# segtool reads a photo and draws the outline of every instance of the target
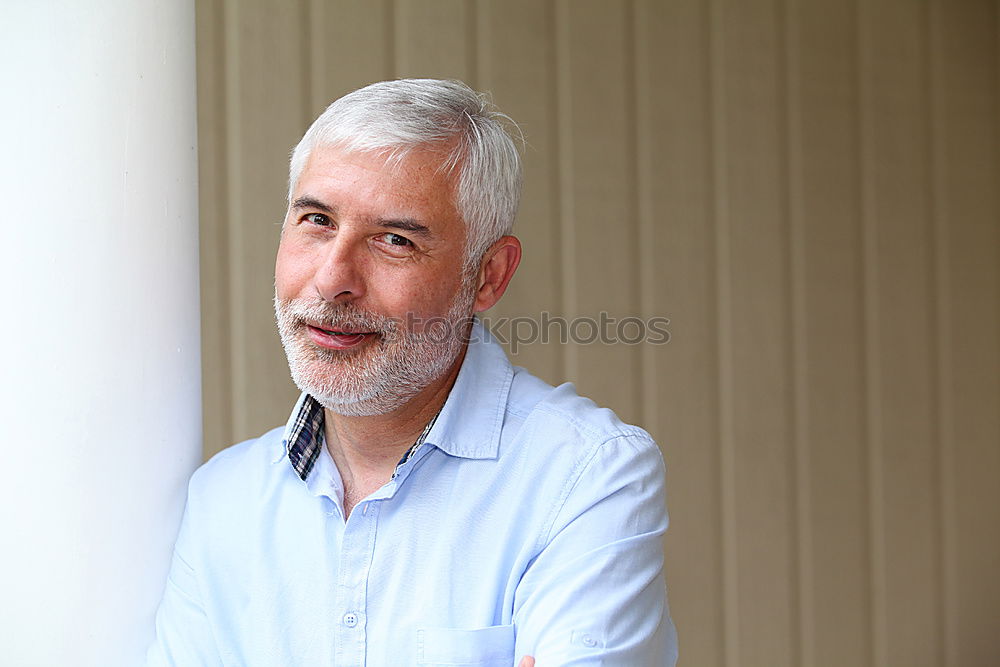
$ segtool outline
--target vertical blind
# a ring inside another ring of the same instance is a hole
[[[295,396],[272,321],[273,261],[284,204],[288,152],[312,119],[334,98],[374,80],[411,76],[454,77],[487,91],[525,134],[526,188],[516,230],[525,245],[524,261],[504,300],[487,320],[530,335],[531,322],[669,318],[668,343],[562,342],[556,326],[547,341],[521,343],[513,360],[554,383],[566,382],[654,434],[666,454],[672,524],[665,543],[671,604],[681,639],[681,664],[705,667],[996,665],[1000,659],[1000,310],[1000,10],[989,0],[419,0],[351,1],[205,0],[198,5],[199,117],[206,455],[285,421]]]

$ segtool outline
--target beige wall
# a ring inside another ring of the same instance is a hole
[[[551,381],[574,380],[582,391],[650,430],[662,445],[668,462],[672,526],[666,543],[670,596],[681,639],[682,664],[696,666],[868,665],[973,667],[1000,664],[1000,80],[997,3],[984,0],[584,0],[204,1],[198,16],[206,454],[284,421],[295,396],[271,322],[272,262],[282,215],[287,153],[309,122],[330,100],[369,81],[400,76],[450,76],[492,91],[499,105],[519,121],[528,141],[526,194],[517,229],[526,246],[524,263],[497,315],[669,316],[672,341],[662,346],[531,345],[514,359]]]

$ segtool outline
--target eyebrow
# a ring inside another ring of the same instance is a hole
[[[432,236],[430,229],[425,225],[413,219],[384,219],[380,218],[373,221],[378,226],[410,232],[426,238]]]
[[[320,210],[326,213],[333,214],[335,213],[334,209],[323,202],[311,196],[303,196],[294,200],[291,205],[291,209],[297,209],[312,208]]]

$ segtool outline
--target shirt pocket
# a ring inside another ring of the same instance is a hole
[[[417,664],[424,666],[441,666],[472,665],[486,667],[509,667],[513,664],[515,636],[513,625],[501,625],[477,629],[426,628],[417,630]]]

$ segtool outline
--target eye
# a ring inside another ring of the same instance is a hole
[[[305,221],[318,226],[326,227],[332,225],[329,217],[321,213],[309,213],[301,218]]]
[[[385,242],[391,245],[401,247],[409,247],[413,245],[409,239],[398,234],[392,233],[387,233],[382,236]]]
[[[402,259],[412,256],[417,250],[416,245],[408,238],[402,235],[391,232],[386,232],[373,237],[373,240],[382,251],[389,256]]]

